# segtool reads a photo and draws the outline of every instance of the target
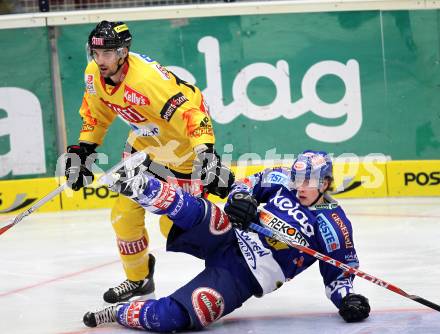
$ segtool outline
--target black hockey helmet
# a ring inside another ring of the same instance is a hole
[[[132,37],[126,24],[122,22],[117,22],[101,21],[91,32],[88,39],[88,47],[91,49],[117,49],[123,47],[129,48],[131,44]]]

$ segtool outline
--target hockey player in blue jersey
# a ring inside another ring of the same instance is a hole
[[[329,194],[333,181],[331,157],[325,152],[308,150],[299,155],[290,169],[282,168],[269,169],[236,182],[233,187],[227,203],[225,209],[233,225],[245,228],[255,219],[255,200],[257,204],[267,203],[275,206],[278,211],[277,216],[287,221],[298,215],[292,208],[296,206],[292,196],[315,217],[315,224],[308,222],[304,219],[300,219],[300,231],[305,237],[318,238],[318,246],[311,243],[310,247],[339,261],[355,268],[359,267],[358,257],[354,248],[352,225],[342,208]],[[348,322],[354,322],[362,320],[368,317],[370,309],[368,299],[363,296],[353,292],[353,284],[354,275],[348,275],[332,265],[320,262],[320,271],[324,281],[327,296],[339,310],[340,315]],[[295,276],[308,267],[315,259],[306,255],[299,258],[300,268],[295,272]]]
[[[279,288],[285,282],[293,278],[314,263],[316,259],[278,242],[248,230],[249,224],[258,221],[258,205],[264,203],[264,208],[288,223],[297,231],[297,240],[348,265],[359,266],[353,242],[351,224],[340,207],[326,193],[332,181],[331,162],[323,152],[306,151],[298,157],[291,169],[270,169],[254,175],[236,183],[228,199],[224,212],[206,199],[196,198],[153,177],[144,172],[142,166],[129,163],[107,182],[111,189],[131,198],[153,213],[167,216],[174,222],[167,241],[167,250],[187,253],[205,260],[205,269],[189,282],[165,298],[127,302],[110,306],[100,311],[85,313],[83,321],[91,328],[104,323],[117,322],[126,327],[158,332],[166,332],[203,328],[240,307],[245,301],[253,296],[260,297]],[[326,288],[327,295],[339,310],[339,314],[348,322],[360,321],[368,317],[370,309],[367,298],[353,292],[352,275],[345,275],[341,270],[320,262],[320,269]]]

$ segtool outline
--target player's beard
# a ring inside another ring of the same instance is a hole
[[[101,68],[100,66],[100,72],[101,76],[105,78],[109,78],[113,76],[118,72],[119,68],[118,67],[114,70],[112,71],[108,68],[110,67],[105,67]]]
[[[104,76],[101,71],[101,75],[105,78],[110,78],[116,75],[120,70],[124,64],[125,60],[126,59],[120,58],[119,58],[116,69],[108,74],[109,75]],[[122,64],[121,62],[122,59]]]

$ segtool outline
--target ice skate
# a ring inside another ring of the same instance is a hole
[[[99,325],[108,323],[112,323],[116,322],[116,318],[118,307],[121,305],[113,305],[100,310],[102,311],[92,312],[88,312],[84,315],[83,320],[84,324],[89,327],[96,327]]]
[[[155,257],[151,254],[149,254],[149,268],[150,272],[144,280],[138,281],[132,281],[127,279],[119,285],[113,288],[110,288],[103,296],[104,300],[108,303],[117,303],[137,299],[141,299],[141,297],[153,293],[155,289],[155,285],[153,277],[154,273],[155,261]]]

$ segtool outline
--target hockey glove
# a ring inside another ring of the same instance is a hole
[[[233,172],[229,168],[222,164],[220,158],[212,145],[207,145],[206,149],[198,153],[194,161],[193,174],[196,179],[200,179],[205,191],[224,199],[228,194],[235,179]]]
[[[369,316],[370,308],[369,302],[367,298],[359,294],[355,294],[351,293],[344,297],[342,301],[341,305],[339,309],[339,313],[344,320],[349,323],[353,322],[357,322],[361,321],[365,319]]]
[[[75,191],[79,190],[83,187],[88,185],[92,183],[94,179],[94,176],[92,172],[92,166],[95,161],[96,157],[95,149],[98,145],[94,144],[81,143],[78,145],[71,145],[67,147],[67,155],[65,165],[65,174],[67,181],[67,185]]]
[[[112,174],[107,176],[105,174],[100,180],[100,182],[106,184],[110,190],[116,192],[133,199],[138,198],[144,191],[148,185],[149,181],[152,177],[148,170],[151,160],[147,154],[141,154],[138,152],[125,159],[122,166]]]
[[[249,226],[252,221],[257,221],[258,216],[258,212],[257,210],[258,204],[254,197],[250,193],[239,191],[234,193],[229,197],[224,209],[225,213],[229,216],[230,221],[234,227],[238,228],[242,230],[248,230]]]

